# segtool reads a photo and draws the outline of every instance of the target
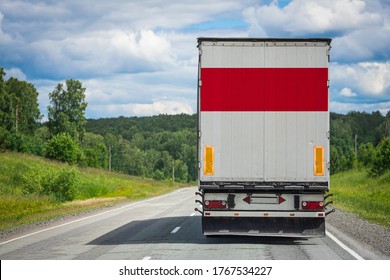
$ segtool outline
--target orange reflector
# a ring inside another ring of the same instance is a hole
[[[314,175],[317,176],[324,176],[325,171],[324,164],[324,147],[322,146],[315,146],[314,149]]]
[[[212,146],[206,146],[204,149],[204,175],[214,175],[214,147]]]

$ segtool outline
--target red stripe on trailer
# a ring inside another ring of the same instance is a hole
[[[203,111],[328,111],[328,68],[201,68],[201,82],[200,110]]]

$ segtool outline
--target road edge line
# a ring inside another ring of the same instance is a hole
[[[328,236],[343,249],[346,251],[356,259],[359,260],[364,260],[364,258],[357,253],[342,242],[340,240],[327,230],[326,231],[326,235]]]

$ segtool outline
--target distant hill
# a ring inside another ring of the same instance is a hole
[[[182,130],[188,129],[196,131],[197,123],[197,115],[178,114],[180,115],[162,115],[146,117],[124,117],[112,118],[88,119],[86,128],[87,132],[104,135],[108,133],[111,133],[115,135],[122,135],[123,138],[130,140],[133,134],[140,132],[144,134],[157,133],[166,131],[167,132],[176,132]]]

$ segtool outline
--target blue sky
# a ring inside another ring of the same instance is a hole
[[[88,118],[185,113],[196,113],[197,37],[332,37],[330,76],[331,81],[330,108],[332,112],[345,113],[352,110],[369,112],[379,110],[384,113],[390,110],[390,0],[294,0],[290,1],[218,0],[173,0],[169,1],[153,0],[82,0],[0,0],[0,67],[4,67],[8,78],[12,76],[33,83],[39,92],[40,109],[47,116],[48,95],[58,83],[62,83],[67,79],[79,79],[87,89],[86,96],[88,104],[86,114]]]

